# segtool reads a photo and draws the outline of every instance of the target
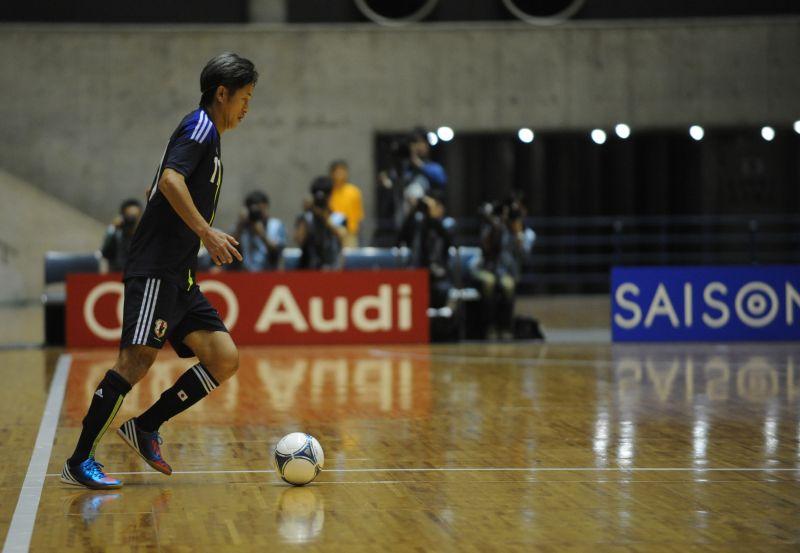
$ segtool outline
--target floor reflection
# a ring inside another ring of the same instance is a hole
[[[65,514],[80,516],[83,523],[88,526],[95,522],[102,513],[103,506],[107,509],[109,504],[118,500],[121,496],[121,492],[117,491],[101,491],[85,490],[76,492],[64,498]]]
[[[292,487],[284,490],[279,496],[275,516],[279,534],[284,542],[292,544],[300,544],[312,542],[319,536],[323,529],[325,520],[324,500],[318,491],[310,487]]]
[[[409,348],[414,357],[373,355],[367,348],[319,348],[306,349],[292,348],[243,348],[240,355],[240,367],[237,377],[228,381],[204,401],[194,406],[192,412],[199,422],[214,424],[251,424],[254,419],[269,423],[290,416],[295,419],[318,419],[329,421],[341,419],[367,417],[390,418],[422,415],[428,412],[430,392],[429,362],[427,348]],[[65,402],[67,425],[79,425],[96,386],[113,360],[107,353],[100,356],[88,354],[76,355],[72,365]],[[154,402],[191,364],[164,351],[145,378],[125,397],[124,411],[141,412]]]
[[[668,402],[676,394],[691,402],[701,398],[710,401],[722,401],[737,397],[752,402],[764,402],[779,397],[791,402],[800,397],[800,371],[797,367],[800,360],[800,347],[783,345],[769,346],[675,346],[637,346],[619,345],[612,348],[615,379],[620,395],[651,389],[660,403]]]
[[[797,366],[800,359],[800,346],[790,344],[748,345],[619,345],[612,347],[612,398],[598,410],[594,437],[596,463],[604,465],[609,461],[606,454],[610,434],[615,434],[620,447],[615,462],[624,465],[626,457],[620,454],[634,428],[646,425],[644,447],[669,437],[670,456],[698,468],[734,463],[743,466],[778,467],[792,462],[792,449],[800,456],[800,424],[797,415],[797,400],[800,395],[800,375]],[[609,421],[614,421],[615,429],[608,431]]]

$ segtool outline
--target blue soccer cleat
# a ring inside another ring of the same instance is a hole
[[[133,418],[125,422],[117,431],[118,435],[154,469],[166,475],[172,475],[172,470],[169,464],[164,461],[161,455],[160,448],[162,440],[158,432],[147,432],[140,429],[136,426],[135,419]]]
[[[100,490],[107,489],[116,489],[122,487],[122,482],[105,474],[102,469],[103,465],[97,462],[92,456],[77,466],[70,466],[69,461],[65,462],[60,478],[62,483],[78,486],[83,486],[90,489]]]

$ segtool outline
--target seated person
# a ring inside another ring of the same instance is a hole
[[[480,283],[483,306],[484,321],[490,338],[500,337],[507,338],[513,337],[512,327],[516,285],[520,277],[523,259],[530,253],[535,236],[533,230],[524,228],[524,208],[518,200],[513,198],[497,204],[487,204],[482,208],[481,243],[482,257],[472,271],[472,277]]]
[[[447,304],[450,289],[454,286],[449,258],[449,250],[452,244],[452,237],[449,229],[451,220],[445,216],[445,208],[441,191],[432,191],[425,195],[410,199],[412,208],[404,220],[398,238],[398,245],[409,247],[411,254],[411,266],[428,269],[430,288],[430,307],[441,308]]]
[[[130,243],[142,214],[142,205],[137,199],[127,199],[120,205],[119,212],[106,231],[101,249],[101,254],[108,262],[110,272],[122,272],[127,260]]]
[[[294,239],[302,251],[298,267],[302,269],[323,270],[330,270],[341,269],[343,265],[342,246],[347,234],[346,219],[342,214],[330,211],[329,202],[333,185],[330,177],[318,177],[312,183],[309,197],[304,202],[304,211],[296,218]]]
[[[270,204],[269,197],[261,191],[253,191],[246,196],[243,209],[240,213],[239,219],[231,234],[239,243],[239,249],[244,261],[231,263],[231,270],[243,270],[251,272],[275,270],[279,268],[282,252],[286,244],[286,233],[284,225],[279,219],[270,217],[269,212]]]

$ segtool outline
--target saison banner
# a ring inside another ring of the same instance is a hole
[[[615,342],[636,341],[794,341],[800,339],[800,265],[775,265],[769,266],[657,267],[617,267],[612,270],[612,337]]]

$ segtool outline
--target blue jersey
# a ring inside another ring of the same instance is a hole
[[[220,137],[206,109],[200,108],[186,115],[171,136],[155,177],[147,205],[132,240],[124,277],[157,277],[171,281],[188,289],[194,284],[200,240],[178,215],[158,188],[158,183],[164,170],[170,168],[183,175],[194,204],[202,216],[211,224],[214,219],[223,177]]]

